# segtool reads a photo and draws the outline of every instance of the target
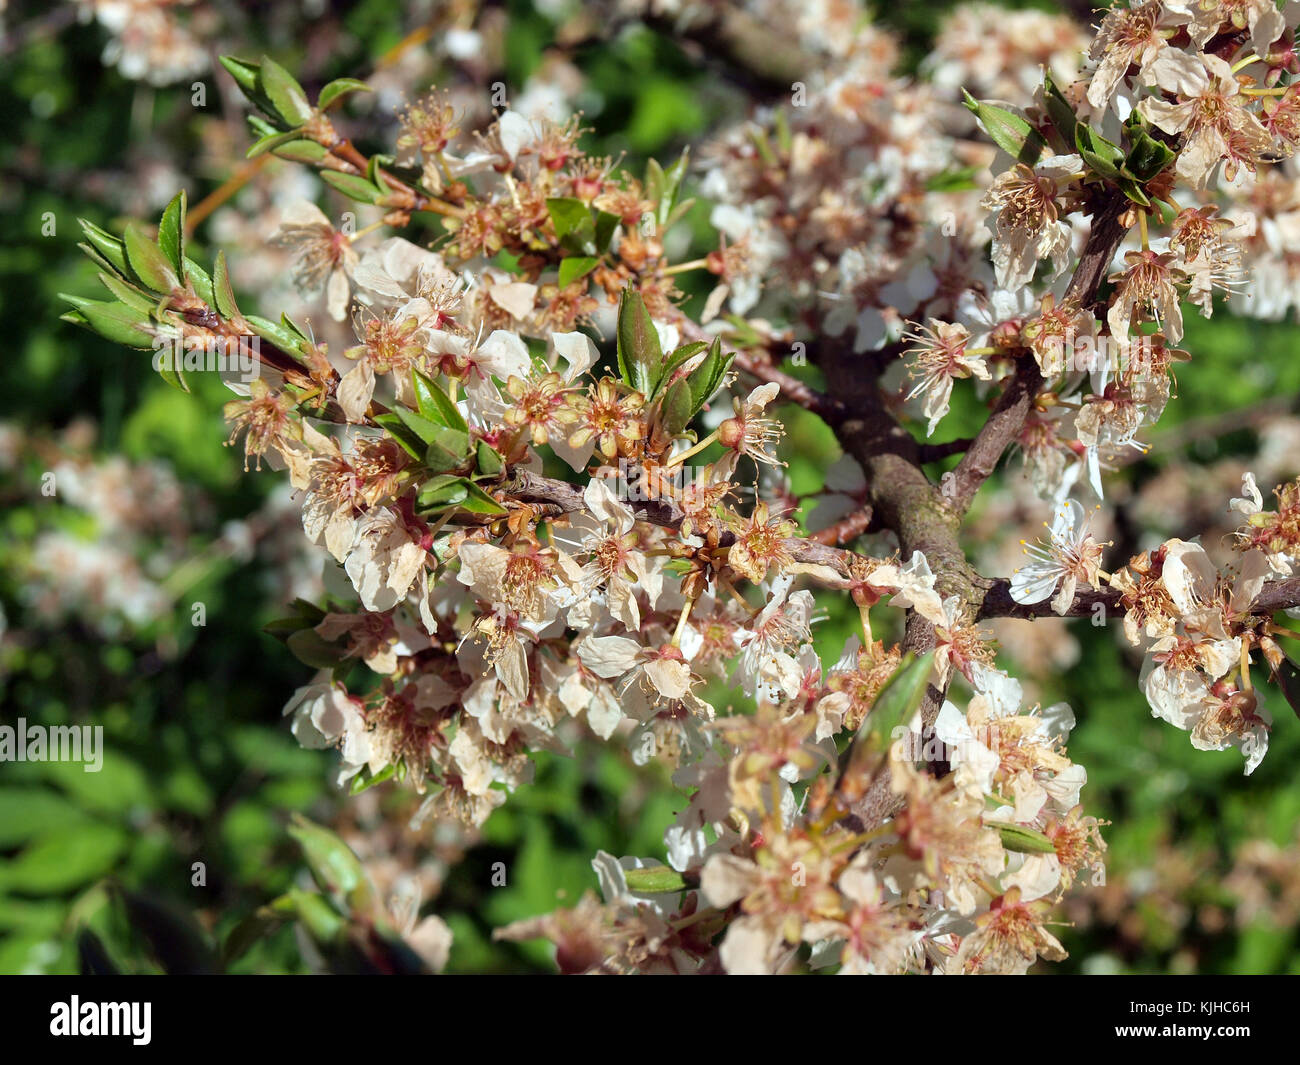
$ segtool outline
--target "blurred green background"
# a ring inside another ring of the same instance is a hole
[[[319,575],[278,476],[244,474],[219,415],[224,390],[205,378],[192,396],[168,388],[138,356],[60,322],[59,292],[94,293],[95,270],[77,250],[79,215],[116,232],[128,216],[152,218],[183,183],[194,206],[235,172],[244,144],[239,104],[210,65],[214,53],[273,54],[311,86],[341,75],[362,76],[423,21],[474,19],[471,5],[315,2],[202,4],[188,15],[207,69],[162,87],[125,75],[104,56],[113,34],[69,4],[9,4],[0,85],[0,206],[7,236],[0,248],[0,410],[0,722],[102,724],[108,749],[101,774],[70,764],[0,764],[0,972],[75,972],[100,950],[127,971],[154,971],[167,962],[158,944],[192,925],[202,968],[222,964],[203,953],[271,899],[308,884],[302,853],[287,830],[294,811],[334,828],[384,876],[413,875],[423,884],[422,913],[438,913],[455,933],[447,971],[550,971],[546,945],[493,943],[491,928],[574,901],[596,884],[589,862],[596,849],[662,858],[662,832],[683,802],[660,770],[635,768],[624,750],[589,746],[570,759],[537,755],[537,776],[471,837],[448,827],[401,829],[414,806],[407,795],[377,787],[362,803],[341,801],[329,784],[333,754],[300,750],[280,715],[286,699],[311,673],[260,628]],[[1044,637],[1067,646],[1057,668],[1029,672],[1036,699],[1070,702],[1080,720],[1069,753],[1088,768],[1087,811],[1110,820],[1107,886],[1082,892],[1062,909],[1069,960],[1044,972],[1300,972],[1294,922],[1300,909],[1300,786],[1294,781],[1300,726],[1278,698],[1270,754],[1252,778],[1242,778],[1240,755],[1194,752],[1184,734],[1152,719],[1136,684],[1136,665],[1109,630],[1080,622]],[[1175,535],[1205,490],[1216,515],[1264,447],[1287,477],[1286,433],[1300,386],[1300,336],[1293,327],[1221,316],[1190,321],[1185,347],[1196,353],[1145,457],[1127,468],[1113,539],[1133,549],[1151,535]],[[745,88],[728,85],[662,34],[632,25],[604,44],[570,34],[571,6],[510,3],[490,9],[500,45],[470,70],[472,81],[520,88],[560,50],[580,72],[597,154],[671,160],[691,138],[746,109]],[[258,939],[228,967],[235,972],[300,972],[323,966],[288,923]],[[785,454],[795,492],[816,492],[835,445],[815,420],[792,416]],[[905,64],[919,64],[949,3],[880,5],[873,17],[903,36]],[[824,662],[836,658],[853,621],[835,612],[817,630]],[[421,44],[411,94],[432,83],[453,59]],[[997,502],[972,518],[973,555],[999,530]],[[944,435],[960,436],[977,426],[981,408],[958,401]],[[215,253],[217,216],[195,236],[201,259]],[[192,106],[191,82],[206,84],[206,107]],[[42,476],[54,470],[60,491],[42,495]],[[232,254],[255,257],[257,232]],[[105,491],[126,511],[105,518]]]

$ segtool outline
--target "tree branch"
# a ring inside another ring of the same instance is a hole
[[[954,508],[964,515],[982,485],[993,472],[1005,451],[1019,435],[1043,381],[1037,365],[1028,353],[1023,353],[1015,372],[991,415],[954,471],[949,484],[949,498]],[[1085,308],[1093,307],[1112,260],[1128,230],[1121,219],[1133,204],[1117,189],[1110,189],[1104,202],[1095,211],[1090,235],[1063,297]]]
[[[550,517],[589,510],[580,486],[543,476],[520,467],[511,467],[500,487],[510,498],[549,509]],[[782,543],[795,562],[803,565],[826,567],[842,578],[849,575],[849,561],[853,556],[852,552],[805,537],[788,537]],[[677,531],[685,520],[686,514],[674,501],[666,499],[624,500],[638,521]],[[734,534],[725,531],[718,542],[721,547],[727,547],[736,541]]]
[[[1118,590],[1106,587],[1098,591],[1086,588],[1077,593],[1065,615],[1057,615],[1052,609],[1050,599],[1034,604],[1018,604],[1010,595],[1010,585],[1007,579],[1000,578],[991,582],[980,608],[978,619],[1006,618],[1031,619],[1056,616],[1069,617],[1091,616],[1099,604],[1108,612],[1126,613]],[[1300,576],[1266,583],[1250,607],[1250,614],[1264,616],[1300,605]]]

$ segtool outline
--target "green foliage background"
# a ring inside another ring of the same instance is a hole
[[[291,811],[329,822],[338,803],[327,783],[333,755],[300,750],[279,714],[285,698],[308,672],[259,628],[279,612],[264,596],[258,566],[218,561],[200,568],[173,615],[110,641],[76,620],[51,628],[26,615],[18,558],[39,530],[76,520],[38,497],[41,463],[29,458],[0,485],[0,598],[11,634],[0,647],[0,720],[103,724],[109,749],[100,775],[66,764],[0,764],[0,972],[69,972],[78,969],[77,929],[91,927],[125,969],[153,971],[160,962],[106,885],[139,891],[193,914],[216,940],[264,902],[302,880],[302,861],[285,828]],[[0,203],[6,238],[0,246],[0,393],[4,417],[33,438],[87,415],[97,420],[101,452],[169,462],[215,509],[191,546],[200,559],[222,521],[247,515],[263,502],[274,475],[248,476],[224,443],[220,387],[202,380],[192,397],[168,389],[139,357],[59,322],[58,291],[92,293],[95,271],[76,250],[78,214],[115,231],[122,223],[94,190],[157,145],[196,148],[193,110],[184,87],[151,91],[100,65],[104,36],[95,25],[70,24],[54,33],[29,35],[5,60],[0,87]],[[1112,875],[1145,864],[1159,844],[1171,845],[1197,869],[1188,906],[1230,905],[1220,884],[1239,841],[1256,837],[1294,846],[1300,803],[1294,768],[1300,752],[1300,726],[1277,699],[1270,755],[1250,780],[1241,777],[1240,755],[1196,753],[1182,733],[1153,720],[1112,635],[1081,622],[1074,632],[1084,648],[1079,664],[1054,680],[1050,696],[1070,702],[1080,719],[1069,751],[1089,769],[1088,811],[1115,822],[1106,831]],[[570,759],[539,755],[537,779],[497,812],[431,906],[456,932],[450,971],[550,970],[545,944],[493,944],[491,928],[575,900],[595,884],[589,862],[596,850],[661,857],[661,831],[682,803],[660,770],[637,770],[622,751],[591,746]],[[580,47],[575,60],[605,104],[591,124],[599,151],[667,160],[721,116],[740,114],[743,100],[664,37],[632,30],[610,44]],[[1111,926],[1062,933],[1072,959],[1050,971],[1300,972],[1294,928],[1261,924],[1215,931],[1174,922],[1162,898],[1134,901],[1138,930],[1118,939]],[[1207,324],[1192,318],[1185,346],[1196,354],[1159,429],[1300,392],[1300,341],[1294,328],[1219,316]],[[325,4],[337,45],[311,71],[319,80],[362,73],[406,32],[390,0]],[[535,69],[557,29],[529,5],[511,2],[503,81],[516,87]],[[241,43],[301,70],[293,19],[254,2],[242,5]],[[809,418],[794,417],[786,450],[796,491],[814,491],[836,451],[825,430]],[[904,34],[910,62],[920,60],[944,4],[883,5],[877,16]],[[302,971],[305,963],[290,928],[264,938],[232,968],[247,972]],[[1195,462],[1251,452],[1254,434],[1246,429],[1193,443]],[[822,657],[833,662],[853,621],[835,614],[818,629]],[[1162,453],[1157,436],[1152,454],[1133,469],[1138,483],[1188,455]],[[975,427],[981,410],[972,402],[944,425],[955,437]],[[191,204],[217,185],[221,174],[189,179]],[[187,603],[207,603],[207,626],[190,625]],[[496,862],[508,869],[507,887],[489,887]],[[191,886],[193,862],[206,865],[207,886]],[[158,656],[159,641],[176,643],[171,657]]]

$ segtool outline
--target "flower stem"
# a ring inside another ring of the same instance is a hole
[[[660,271],[660,276],[669,276],[697,269],[702,269],[707,267],[708,263],[707,259],[703,258],[693,260],[677,264],[666,268]]]
[[[719,430],[715,430],[688,450],[671,457],[664,465],[664,468],[671,468],[679,465],[687,459],[702,451],[717,439]]]
[[[681,639],[684,634],[689,617],[696,599],[688,599],[679,618],[674,632],[669,645],[676,648],[680,646]]]

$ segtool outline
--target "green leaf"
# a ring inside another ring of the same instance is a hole
[[[617,320],[617,358],[620,374],[624,382],[646,396],[652,395],[662,375],[664,358],[657,332],[640,295],[630,284],[623,292]]]
[[[679,379],[669,386],[661,403],[661,422],[666,432],[673,436],[679,435],[683,432],[698,408],[694,404],[690,382],[686,379]]]
[[[79,306],[78,310],[85,318],[91,329],[106,339],[125,346],[137,348],[152,348],[154,338],[154,323],[149,315],[120,303],[109,302],[101,303],[88,302]]]
[[[224,965],[228,966],[239,959],[255,944],[275,931],[284,924],[287,918],[275,913],[270,907],[263,907],[251,915],[242,919],[233,927],[223,943],[221,951],[221,959]]]
[[[499,475],[504,466],[504,460],[499,452],[484,440],[478,440],[476,447],[477,468],[481,474],[494,477]]]
[[[712,397],[721,385],[734,359],[734,355],[722,355],[720,338],[715,337],[710,345],[707,356],[688,378],[691,386],[693,407],[691,417],[700,410]]]
[[[925,181],[925,187],[927,191],[936,192],[946,192],[967,191],[978,187],[975,178],[978,168],[972,166],[942,172],[934,175]]]
[[[1019,162],[1032,166],[1044,151],[1046,144],[1040,134],[1022,117],[1008,110],[975,99],[963,89],[964,105],[975,114],[977,120],[986,133],[996,144]]]
[[[413,383],[420,414],[427,420],[464,432],[468,432],[468,425],[456,404],[429,378],[418,370],[413,370]]]
[[[317,101],[317,107],[322,111],[329,107],[334,101],[348,94],[355,92],[372,92],[371,87],[364,82],[356,79],[344,77],[332,81],[322,88]]]
[[[879,694],[854,738],[845,763],[844,776],[852,775],[863,780],[871,778],[884,764],[897,729],[906,726],[922,702],[933,666],[934,652],[930,651],[918,658],[911,653],[905,654],[892,677]]]
[[[322,889],[345,899],[356,909],[362,909],[368,903],[371,893],[369,880],[360,861],[347,845],[333,832],[295,812],[288,832],[299,844],[310,869]]]
[[[600,259],[593,256],[570,256],[562,260],[558,272],[558,283],[560,288],[564,288],[586,276],[599,265]]]
[[[85,219],[79,218],[78,221],[91,246],[117,269],[119,273],[126,275],[130,273],[122,241]]]
[[[314,627],[314,622],[300,616],[293,616],[273,620],[264,626],[262,631],[283,642],[292,634],[301,630]]]
[[[567,249],[582,255],[589,256],[596,253],[596,231],[591,209],[579,199],[568,197],[546,199],[546,203],[560,244]]]
[[[168,205],[161,218],[158,233],[158,245],[170,263],[178,277],[184,277],[184,235],[187,200],[185,191],[181,190]]]
[[[290,161],[313,165],[321,163],[328,153],[322,145],[314,141],[299,139],[292,139],[276,146],[273,151],[274,156]]]
[[[349,198],[362,203],[376,204],[386,193],[363,177],[330,170],[320,171],[320,178]]]
[[[629,890],[636,893],[645,894],[676,893],[685,890],[688,885],[682,874],[669,867],[663,866],[656,866],[643,868],[627,869],[624,874]]]
[[[193,260],[187,257],[185,261],[185,275],[188,283],[197,295],[210,306],[215,303],[212,281],[207,271]]]
[[[412,430],[406,426],[400,417],[396,414],[390,412],[374,416],[372,420],[386,430],[400,446],[418,461],[422,461],[428,445]]]
[[[220,61],[222,65],[250,99],[254,94],[260,94],[258,87],[258,65],[232,56],[221,56]]]
[[[434,473],[443,473],[455,470],[459,470],[467,465],[471,442],[468,433],[461,430],[438,425],[435,430],[433,439],[429,441],[424,457],[424,462]]]
[[[443,508],[461,503],[468,497],[470,484],[465,478],[450,474],[443,474],[432,478],[421,486],[417,496],[417,507],[422,510],[429,508]]]
[[[256,334],[290,355],[300,352],[301,348],[301,339],[290,329],[283,325],[255,315],[246,315],[245,319]]]
[[[700,352],[710,346],[706,341],[694,341],[680,346],[666,357],[662,373],[659,381],[656,386],[656,394],[669,382],[674,372]]]
[[[690,150],[686,150],[666,172],[652,159],[647,166],[647,197],[656,203],[656,221],[661,229],[666,229],[672,220],[681,184],[686,171]]]
[[[1076,130],[1078,119],[1073,109],[1052,79],[1050,72],[1044,69],[1044,100],[1049,119],[1061,137],[1065,145],[1072,146],[1076,144]]]
[[[339,664],[345,658],[345,651],[340,645],[328,642],[312,628],[303,628],[288,635],[285,641],[290,652],[304,664],[317,669],[329,669]]]
[[[608,249],[614,234],[621,221],[619,216],[603,210],[597,210],[595,222],[595,249],[597,253],[603,255]]]
[[[1117,179],[1122,175],[1120,169],[1124,162],[1124,154],[1120,148],[1103,137],[1085,123],[1078,123],[1075,132],[1075,143],[1076,149],[1089,169],[1099,175],[1112,181]]]
[[[106,273],[101,271],[98,276],[100,280],[118,301],[151,317],[158,304],[156,297],[146,294],[114,274]]]
[[[10,892],[40,896],[61,894],[83,886],[109,873],[127,848],[129,841],[126,833],[116,826],[104,823],[88,823],[59,829],[38,839],[14,857],[8,858],[0,869],[0,888]]]
[[[357,795],[392,778],[397,770],[395,765],[389,764],[377,773],[372,775],[367,767],[355,777],[349,790],[349,795]]]
[[[1168,145],[1152,136],[1136,112],[1131,117],[1139,119],[1135,123],[1131,118],[1128,127],[1130,150],[1124,162],[1124,169],[1139,181],[1144,182],[1151,180],[1170,165],[1177,154]]]
[[[312,118],[313,111],[301,86],[285,69],[268,57],[262,56],[258,79],[259,85],[282,119],[290,126],[301,126]]]
[[[263,910],[269,920],[276,915],[282,915],[284,919],[297,918],[315,941],[322,944],[332,944],[343,935],[347,925],[345,918],[336,911],[322,895],[295,887],[278,897]]]
[[[1021,825],[998,822],[988,822],[989,827],[999,830],[1003,847],[1009,851],[1024,853],[1055,853],[1055,847],[1051,839],[1041,832]]]
[[[287,131],[273,130],[259,137],[246,151],[246,158],[251,159],[301,139],[301,131],[295,128]],[[322,147],[322,156],[325,151]]]
[[[170,293],[179,286],[178,276],[165,254],[144,232],[138,223],[131,222],[125,227],[123,241],[128,262],[135,275],[152,291],[162,294]]]
[[[1139,182],[1126,173],[1122,173],[1115,179],[1115,183],[1130,200],[1144,207],[1149,207],[1152,203]]]
[[[475,514],[491,516],[500,516],[505,515],[509,512],[492,496],[479,486],[468,481],[468,494],[466,499],[460,504],[460,508]]]
[[[229,320],[235,318],[239,313],[230,281],[224,251],[218,251],[215,262],[212,283],[213,293],[216,310],[223,318]]]
[[[282,135],[286,132],[296,132],[282,130],[279,126],[256,114],[250,114],[246,116],[247,123],[254,134],[260,138],[265,137]],[[263,98],[259,106],[264,106],[268,113],[272,110],[270,103]]]
[[[396,415],[404,426],[413,433],[426,446],[438,439],[439,431],[448,428],[444,423],[430,419],[419,413],[399,404],[393,408],[392,413]]]

